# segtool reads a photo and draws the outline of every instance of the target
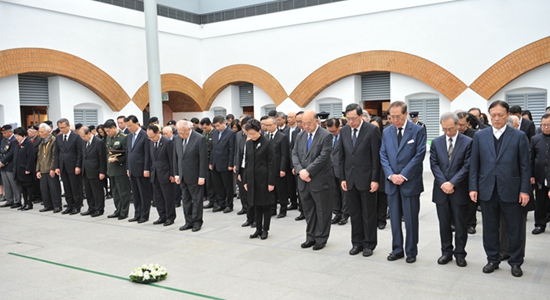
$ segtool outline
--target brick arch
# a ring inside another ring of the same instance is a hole
[[[286,92],[279,82],[270,74],[262,69],[254,66],[243,64],[236,64],[220,69],[210,76],[205,82],[203,86],[204,92],[205,110],[208,110],[217,96],[229,85],[244,82],[251,83],[258,86],[269,95],[276,105],[280,105],[288,96]]]
[[[201,110],[204,110],[203,95],[203,90],[192,80],[182,75],[169,73],[161,75],[161,90],[163,93],[168,92],[177,92],[185,95],[185,102],[191,101],[195,103],[189,103],[191,107],[197,107]],[[132,97],[132,101],[137,105],[140,110],[144,110],[149,103],[149,99],[148,82],[145,82]],[[177,105],[175,102],[173,105]],[[182,98],[177,98],[181,100]]]
[[[465,84],[455,76],[440,66],[426,59],[407,53],[395,51],[369,51],[357,53],[338,58],[328,63],[316,70],[300,83],[289,96],[301,107],[305,107],[321,92],[330,85],[343,78],[352,75],[375,71],[383,71],[399,73],[415,78],[429,85],[438,91],[451,101],[452,101],[466,89],[467,85]]]
[[[27,73],[41,73],[47,75],[58,75],[66,77],[81,84],[91,90],[97,95],[114,111],[119,111],[124,108],[130,100],[129,96],[115,80],[105,72],[96,66],[85,60],[76,56],[67,53],[49,49],[39,48],[18,48],[0,51],[0,78],[13,75]]]
[[[525,73],[545,64],[550,63],[550,37],[547,37],[520,48],[506,56],[493,65],[475,80],[470,86],[471,89],[487,100],[491,99],[498,91],[513,80]]]

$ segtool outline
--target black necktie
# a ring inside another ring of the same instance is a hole
[[[64,140],[62,141],[67,142],[67,135],[64,135]]]
[[[451,160],[454,148],[453,146],[453,142],[452,138],[449,138],[449,141],[450,145],[449,143],[448,154],[448,158],[450,162]]]
[[[353,147],[355,147],[357,136],[357,130],[356,127],[353,131],[352,141]]]
[[[273,136],[274,136],[272,132],[270,135],[270,140],[273,140]]]
[[[398,146],[400,145],[402,138],[402,129],[404,128],[398,128],[398,132],[399,130],[397,137],[398,142]]]

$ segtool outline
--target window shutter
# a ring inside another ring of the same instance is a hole
[[[340,102],[337,102],[333,103],[323,103],[319,104],[319,112],[323,111],[326,112],[330,113],[329,118],[341,118],[342,116],[342,103]]]
[[[439,109],[439,98],[433,98],[431,99],[409,99],[408,110],[409,112],[414,111],[419,111],[419,122],[424,123],[426,127],[427,139],[429,142],[440,135],[439,122],[439,118],[440,114]]]
[[[98,125],[98,110],[96,109],[74,109],[74,124],[81,123],[83,126]]]
[[[546,110],[547,102],[547,93],[533,93],[529,94],[506,94],[506,102],[511,106],[519,105],[523,110],[528,110],[532,113],[533,120],[537,127],[540,125],[541,117],[545,114]]]
[[[49,106],[48,81],[47,77],[28,75],[23,74],[18,76],[19,86],[20,106]]]
[[[247,83],[240,86],[239,87],[239,99],[240,107],[254,106],[254,97],[253,84]]]
[[[264,112],[263,116],[267,116],[270,111],[275,110],[276,110],[276,106],[274,105],[268,105],[264,107]]]
[[[390,100],[390,72],[374,72],[361,76],[361,101],[380,100]]]
[[[221,108],[219,109],[214,109],[214,116],[221,116],[226,117],[227,113],[226,109]]]

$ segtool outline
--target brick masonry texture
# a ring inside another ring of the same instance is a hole
[[[161,74],[161,92],[179,92],[189,97],[177,98],[180,99],[185,99],[185,103],[169,103],[173,100],[168,101],[168,104],[174,112],[189,111],[194,111],[205,110],[203,96],[203,91],[200,86],[187,77],[177,74]],[[149,97],[148,82],[145,82],[138,90],[132,98],[134,102],[140,110],[144,110],[149,103]],[[171,100],[174,97],[170,97]]]

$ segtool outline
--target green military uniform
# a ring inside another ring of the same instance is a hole
[[[107,167],[107,174],[111,180],[111,190],[116,210],[113,215],[118,215],[120,220],[128,216],[131,193],[130,181],[127,175],[126,158],[127,158],[126,151],[126,135],[120,129],[114,137],[106,136],[107,157],[117,157],[118,161],[112,162],[108,162]]]
[[[205,192],[204,194],[208,200],[212,203],[215,203],[216,199],[214,187],[214,183],[212,177],[212,170],[208,169],[205,185]],[[210,153],[212,149],[214,128],[211,128],[213,129],[209,132],[204,131],[203,134],[205,137],[207,148],[207,157],[209,162],[210,160]]]

